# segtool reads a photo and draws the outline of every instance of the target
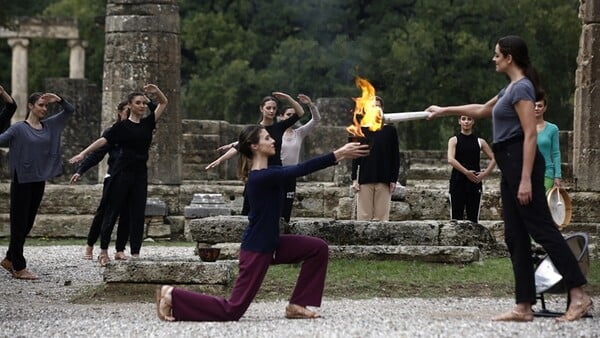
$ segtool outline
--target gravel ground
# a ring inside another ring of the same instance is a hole
[[[285,301],[253,303],[243,318],[238,322],[216,323],[162,322],[157,319],[152,295],[148,295],[148,303],[121,303],[84,305],[68,303],[69,298],[79,293],[82,288],[102,283],[102,269],[94,262],[81,260],[82,246],[42,246],[24,248],[30,269],[41,277],[38,281],[23,281],[14,279],[4,271],[0,271],[0,337],[184,337],[188,336],[201,337],[517,337],[600,337],[600,310],[593,310],[594,319],[586,319],[572,323],[555,323],[553,319],[537,318],[531,323],[497,323],[490,320],[492,316],[511,307],[513,299],[479,298],[445,298],[437,299],[403,298],[398,299],[380,298],[361,300],[339,300],[325,299],[319,311],[323,317],[315,320],[288,320],[283,317]],[[193,252],[191,248],[145,246],[142,254],[169,257],[176,255],[187,256]],[[562,308],[566,297],[552,297],[548,308]],[[4,252],[7,248],[0,246],[0,252]]]

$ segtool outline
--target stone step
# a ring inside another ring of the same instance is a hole
[[[502,245],[498,245],[490,230],[481,225],[468,222],[448,223],[433,221],[370,222],[316,218],[291,219],[290,225],[282,224],[282,233],[301,234],[322,238],[331,245],[368,245],[417,246],[421,245],[430,246],[472,246],[480,248],[486,255],[504,255],[504,249]],[[243,216],[218,216],[191,220],[187,225],[190,239],[200,243],[214,244],[219,243],[238,242],[247,224],[247,218]]]
[[[344,246],[330,246],[330,258],[357,258],[383,260],[420,261],[424,262],[445,263],[471,263],[480,261],[482,258],[479,248],[475,246],[405,246],[367,245],[359,246],[348,245]]]
[[[45,220],[55,219],[58,226],[62,224],[68,229],[78,223],[71,224],[68,219],[77,220],[71,216],[79,216],[79,220],[90,220],[96,210],[101,193],[101,185],[73,186],[48,184],[34,227],[39,227],[41,233],[47,225]],[[390,218],[394,221],[437,219],[449,219],[449,205],[446,179],[443,180],[408,180],[403,197],[393,199]],[[353,219],[355,198],[348,185],[341,186],[331,182],[299,182],[292,217],[323,217],[341,219]],[[233,215],[239,214],[241,210],[243,185],[239,182],[200,181],[179,186],[151,185],[147,188],[149,199],[157,198],[164,202],[164,209],[168,218],[185,216],[185,206],[189,206],[196,193],[219,194],[223,196],[224,207],[222,211],[226,212],[227,207]],[[596,207],[600,201],[600,194],[589,192],[577,192],[569,191],[573,203],[572,222],[585,223],[595,223],[600,217],[600,209]],[[498,180],[492,179],[485,182],[480,220],[500,220],[502,214]],[[9,200],[9,184],[0,184],[0,199]],[[0,218],[9,212],[9,203],[0,205]],[[1,220],[0,227],[4,225],[7,230],[9,226]],[[5,232],[0,232],[0,236],[5,236]],[[82,223],[83,229],[88,226]]]
[[[354,259],[359,258],[363,259],[380,260],[423,261],[421,262],[450,263],[472,263],[482,260],[482,255],[478,247],[468,246],[429,246],[425,245],[421,246],[383,245],[329,245],[329,259]],[[222,249],[220,257],[227,259],[236,259],[239,255],[240,243],[220,243],[212,246]]]
[[[202,262],[199,257],[167,259],[163,257],[153,257],[146,257],[124,261],[111,261],[104,270],[103,275],[104,282],[109,283],[138,283],[161,284],[198,284],[221,285],[229,285],[234,279],[237,272],[238,263],[237,260],[219,260],[215,262]]]

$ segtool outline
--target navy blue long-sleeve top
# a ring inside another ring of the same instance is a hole
[[[242,250],[265,253],[271,253],[275,251],[278,245],[279,235],[279,221],[282,211],[284,190],[282,185],[291,178],[303,176],[335,164],[336,160],[332,152],[292,166],[270,166],[265,169],[250,171],[246,187],[246,195],[250,204],[250,211],[248,215],[249,222],[243,234],[241,245]]]

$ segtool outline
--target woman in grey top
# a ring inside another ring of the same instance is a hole
[[[10,242],[6,256],[0,263],[2,267],[12,274],[14,278],[31,280],[39,278],[26,268],[26,261],[23,255],[23,249],[26,237],[29,233],[34,223],[35,218],[44,193],[45,181],[62,174],[62,162],[60,150],[60,139],[68,118],[74,113],[74,107],[69,103],[54,93],[33,93],[28,100],[28,112],[25,120],[14,124],[0,135],[0,145],[8,144],[10,150],[9,157],[9,168],[11,177],[10,198]],[[56,102],[62,106],[62,111],[46,119],[47,105]]]
[[[571,321],[581,319],[592,307],[592,299],[583,291],[582,286],[587,283],[572,252],[558,229],[554,225],[545,196],[544,180],[545,162],[537,147],[536,140],[537,134],[534,107],[537,95],[541,90],[537,73],[531,64],[525,42],[519,36],[506,36],[496,42],[493,59],[497,72],[505,74],[511,82],[486,104],[472,104],[448,107],[430,106],[427,110],[432,113],[429,118],[452,115],[464,115],[476,118],[492,117],[493,129],[493,150],[496,161],[502,173],[501,184],[501,193],[505,231],[505,240],[510,254],[515,282],[515,308],[494,318],[498,321],[532,321],[534,317],[531,306],[536,302],[534,267],[531,246],[531,237],[543,247],[563,278],[571,300],[566,313],[558,321]]]

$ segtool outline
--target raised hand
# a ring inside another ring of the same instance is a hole
[[[272,95],[278,99],[282,101],[293,101],[293,98],[289,95],[285,93],[281,92],[272,92]]]
[[[60,101],[61,100],[59,96],[53,93],[45,93],[40,96],[40,99],[47,103],[51,103]]]
[[[303,104],[312,104],[312,102],[311,98],[304,94],[299,94],[298,97],[298,101]]]

